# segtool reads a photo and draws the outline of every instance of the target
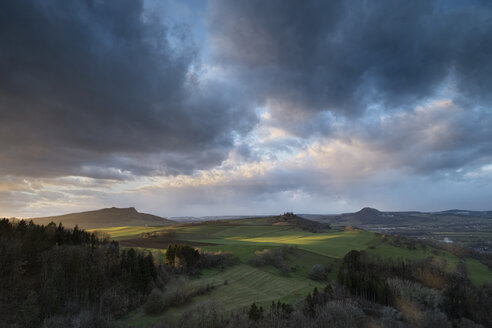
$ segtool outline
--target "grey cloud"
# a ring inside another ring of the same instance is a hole
[[[213,0],[209,9],[210,40],[215,61],[245,85],[251,95],[268,106],[273,117],[268,124],[288,131],[302,140],[319,137],[338,138],[349,142],[353,138],[361,138],[376,149],[389,154],[394,167],[406,167],[421,174],[481,165],[492,157],[492,95],[492,60],[492,6],[487,1],[300,1],[249,1],[239,3],[223,0]],[[414,108],[438,97],[448,97],[465,110],[451,117],[445,112],[432,117],[415,117],[411,115]],[[410,116],[395,120],[394,115],[407,112]],[[440,126],[445,127],[429,137],[428,132]],[[389,115],[390,119],[384,125],[379,118]]]
[[[431,104],[424,109],[393,115],[383,120],[375,119],[369,119],[363,120],[357,124],[347,124],[336,133],[339,137],[348,140],[355,138],[364,141],[370,149],[386,155],[392,161],[383,164],[388,167],[399,168],[406,167],[418,174],[429,175],[441,172],[451,172],[457,176],[461,176],[492,161],[492,115],[486,110],[472,110],[463,108],[450,102],[441,104]]]
[[[280,105],[278,116],[284,116],[293,111],[331,111],[349,116],[361,113],[375,104],[388,108],[406,108],[435,95],[441,86],[452,78],[464,101],[473,99],[479,103],[490,104],[491,70],[492,9],[487,2],[406,1],[249,1],[240,3],[223,0],[214,0],[210,7],[209,23],[211,36],[212,52],[218,62],[237,74],[254,95],[273,100]]]
[[[174,29],[164,25],[157,15],[144,10],[143,1],[35,1],[21,0],[1,3],[0,12],[0,148],[2,152],[1,174],[36,176],[90,175],[101,177],[102,169],[86,169],[98,167],[129,171],[133,174],[172,173],[187,173],[197,168],[205,168],[221,163],[232,146],[232,133],[247,133],[256,118],[244,108],[231,102],[230,90],[216,83],[201,81],[193,72],[199,70],[198,51],[183,28]]]
[[[37,195],[27,193],[11,191],[6,191],[0,190],[0,207],[3,211],[3,209],[8,209],[27,206],[28,204],[37,201]]]

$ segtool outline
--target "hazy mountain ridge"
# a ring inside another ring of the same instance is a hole
[[[368,224],[383,224],[387,225],[407,223],[427,223],[433,220],[437,220],[443,217],[477,218],[488,219],[492,219],[492,211],[477,211],[454,209],[442,211],[434,212],[404,211],[393,211],[383,212],[373,208],[366,207],[355,213],[331,214],[326,215],[318,214],[297,214],[300,216],[308,219],[335,224],[348,225],[359,224],[363,225]]]

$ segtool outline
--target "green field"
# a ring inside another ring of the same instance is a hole
[[[266,305],[273,301],[281,300],[292,303],[308,294],[315,286],[322,288],[325,284],[309,280],[308,274],[314,264],[321,264],[332,267],[332,271],[328,274],[328,279],[335,279],[341,258],[351,250],[365,250],[372,254],[387,258],[417,259],[432,256],[445,264],[447,270],[455,270],[460,259],[453,255],[444,251],[420,248],[412,249],[402,248],[379,242],[380,237],[371,232],[356,229],[350,230],[335,229],[320,233],[311,233],[292,226],[270,226],[258,224],[258,219],[253,219],[243,225],[226,223],[175,226],[163,228],[141,227],[122,227],[102,230],[117,239],[133,238],[143,232],[160,231],[173,231],[176,239],[194,242],[211,243],[216,245],[199,247],[204,251],[215,252],[219,251],[232,253],[239,258],[240,263],[223,271],[217,269],[204,271],[201,277],[190,281],[193,288],[207,283],[216,286],[209,294],[195,297],[183,306],[169,309],[161,315],[154,317],[145,315],[142,309],[138,309],[129,314],[124,321],[130,327],[144,326],[151,323],[166,320],[175,321],[193,306],[205,300],[213,300],[221,310],[227,312],[249,306],[253,302]],[[258,268],[248,264],[248,260],[258,251],[279,247],[283,245],[295,246],[294,253],[287,256],[286,263],[293,270],[287,275],[282,275],[278,269],[270,266]],[[477,285],[492,280],[492,274],[486,266],[474,259],[466,259],[465,262],[470,280]],[[153,250],[153,254],[162,260],[162,255],[166,250]]]
[[[218,272],[214,269],[204,273],[202,277],[193,281],[192,285],[197,287],[204,284],[211,284],[217,287],[213,291],[205,295],[195,297],[185,305],[178,308],[172,308],[157,317],[149,317],[140,309],[134,312],[127,318],[126,322],[129,326],[140,327],[143,322],[149,323],[156,322],[166,319],[172,321],[179,320],[180,316],[195,305],[206,300],[213,300],[221,310],[227,313],[233,310],[246,307],[250,305],[254,302],[266,306],[273,301],[280,300],[293,303],[298,299],[306,296],[314,287],[323,288],[324,284],[304,279],[295,279],[284,277],[244,264],[239,264],[222,272]]]
[[[164,229],[161,227],[156,227],[134,226],[123,226],[119,227],[103,228],[95,229],[91,229],[86,231],[93,232],[97,231],[101,232],[106,233],[113,239],[117,240],[135,238],[139,237],[141,233],[148,232],[158,231]]]
[[[455,271],[460,260],[458,257],[446,251],[438,250],[436,256],[436,249],[434,252],[430,249],[424,249],[420,247],[412,250],[404,248],[396,247],[386,244],[379,244],[376,248],[367,250],[369,254],[379,255],[383,258],[393,258],[395,259],[400,258],[414,260],[428,257],[432,257],[436,259],[442,259],[446,261],[448,271]],[[475,285],[482,285],[488,281],[492,281],[492,272],[485,265],[474,259],[469,258],[464,261],[467,269],[468,277]]]

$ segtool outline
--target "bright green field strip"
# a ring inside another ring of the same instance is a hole
[[[380,244],[375,249],[367,250],[371,254],[376,254],[384,258],[400,258],[412,260],[416,260],[431,256],[437,258],[444,258],[448,265],[448,270],[455,270],[460,260],[459,258],[454,255],[447,252],[441,251],[436,255],[429,251],[425,251],[421,248],[413,250],[404,248],[396,247],[386,244]],[[485,265],[474,259],[465,259],[469,279],[476,285],[481,285],[487,281],[492,281],[492,273]]]
[[[329,233],[312,233],[303,231],[296,229],[285,229],[283,230],[277,230],[275,233],[266,235],[263,231],[261,236],[255,237],[232,236],[222,239],[218,238],[210,239],[196,239],[193,241],[207,242],[223,244],[220,248],[226,250],[232,245],[240,245],[245,247],[248,245],[265,245],[278,246],[286,244],[289,245],[298,245],[299,248],[322,255],[337,258],[341,258],[349,251],[354,249],[359,250],[367,248],[367,243],[374,238],[374,233],[358,230],[345,231]]]
[[[467,259],[465,263],[467,268],[469,278],[474,284],[478,285],[482,285],[486,282],[492,282],[492,273],[487,266],[475,259]]]
[[[420,248],[413,250],[401,247],[397,247],[384,243],[383,244],[379,244],[376,248],[367,250],[368,253],[381,256],[382,259],[393,258],[393,259],[402,258],[408,260],[416,260],[424,258],[432,254],[426,252]]]
[[[156,231],[163,230],[163,227],[155,227],[133,226],[122,226],[120,227],[104,228],[87,230],[90,232],[99,231],[104,232],[109,234],[111,238],[116,239],[127,239],[136,237],[145,232],[151,232]]]
[[[296,231],[294,230],[302,231],[288,226],[263,226],[241,225],[217,225],[212,225],[183,226],[168,228],[171,229],[177,233],[179,239],[196,240],[215,240],[233,238],[250,238],[273,234],[274,235],[279,233],[282,234],[286,231]]]
[[[209,238],[214,238],[214,234],[219,232],[230,227],[231,226],[222,225],[208,224],[206,225],[198,225],[182,226],[174,227],[171,229],[177,233],[180,239],[184,238],[185,239],[191,239],[202,238],[200,239]]]
[[[316,286],[320,289],[324,284],[313,282],[307,279],[302,280],[279,276],[245,264],[240,264],[225,271],[206,278],[199,279],[193,282],[197,285],[209,283],[220,286],[208,295],[204,295],[205,298],[209,297],[215,298],[220,309],[221,307],[225,312],[247,306],[254,302],[268,302],[286,297],[303,297]],[[223,284],[227,279],[228,285]],[[200,301],[198,297],[196,301]]]
[[[218,232],[214,234],[214,238],[228,238],[232,236],[236,237],[241,237],[241,236],[245,238],[249,237],[253,237],[268,234],[275,232],[285,230],[285,227],[265,226],[251,226],[232,226]]]
[[[345,231],[337,233],[337,237],[309,244],[305,244],[299,245],[299,248],[303,249],[323,255],[336,258],[341,258],[351,250],[362,250],[367,248],[367,244],[374,238],[374,233],[360,230],[354,230],[352,231]]]
[[[440,251],[436,254],[434,254],[428,250],[425,250],[421,248],[414,249],[410,249],[402,247],[397,247],[384,243],[379,245],[374,249],[367,251],[371,254],[376,254],[384,258],[393,258],[395,259],[400,258],[408,260],[415,260],[422,259],[428,257],[442,258],[446,260],[449,270],[456,270],[457,265],[459,262],[459,258],[452,254],[444,251]]]
[[[333,271],[329,275],[329,280],[336,276],[338,272],[335,263],[335,259],[309,251],[301,249],[296,249],[293,254],[289,254],[286,259],[285,263],[289,269],[295,268],[295,271],[289,272],[288,277],[305,281],[309,276],[310,271],[315,264],[320,264],[324,266],[333,265]],[[262,269],[277,275],[282,275],[282,273],[277,269],[271,266]]]
[[[295,267],[295,271],[289,273],[289,277],[303,280],[307,279],[309,273],[313,265],[317,264],[328,265],[334,261],[334,259],[330,257],[299,248],[293,251],[295,252],[293,254],[289,254],[285,262],[289,269]],[[248,263],[249,259],[253,256],[255,251],[261,251],[267,249],[272,249],[280,246],[270,244],[261,244],[257,245],[227,245],[209,246],[201,247],[202,250],[210,252],[222,251],[225,252],[230,252],[239,258],[242,263]],[[278,269],[271,267],[262,268],[262,269],[276,275],[281,275]],[[204,272],[205,276],[208,272],[207,270]]]
[[[245,241],[253,243],[266,243],[281,244],[298,245],[299,248],[326,256],[340,258],[344,256],[349,251],[354,249],[357,250],[365,249],[367,247],[367,243],[374,238],[374,233],[358,230],[352,230],[333,233],[313,233],[303,232],[302,234],[298,232],[287,231],[285,235],[269,236],[242,239],[239,241]]]

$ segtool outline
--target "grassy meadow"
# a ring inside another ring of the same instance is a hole
[[[195,305],[206,300],[215,302],[222,311],[228,312],[246,307],[255,302],[266,305],[277,300],[293,303],[304,297],[316,287],[323,288],[325,284],[308,279],[312,265],[319,264],[332,267],[327,279],[336,279],[340,259],[351,250],[365,250],[370,253],[385,258],[417,259],[432,256],[445,264],[447,270],[456,270],[460,259],[448,252],[427,248],[410,249],[392,246],[378,241],[379,236],[372,232],[355,229],[333,229],[320,233],[304,231],[294,226],[262,225],[261,220],[255,219],[244,224],[219,223],[175,226],[159,228],[153,227],[118,227],[98,230],[108,233],[111,237],[121,241],[137,237],[140,233],[156,231],[172,233],[174,239],[210,244],[198,248],[208,252],[230,252],[239,258],[241,263],[223,270],[215,269],[204,270],[201,276],[190,281],[189,288],[197,288],[206,284],[214,285],[214,289],[205,295],[195,297],[181,307],[167,309],[163,314],[154,317],[146,315],[142,309],[137,309],[124,318],[124,322],[130,327],[144,326],[164,319],[175,321]],[[254,267],[248,263],[256,251],[278,248],[283,245],[295,246],[293,253],[287,256],[286,263],[292,271],[285,275],[272,266]],[[470,280],[477,285],[492,280],[492,274],[486,266],[474,259],[467,259],[465,262]],[[147,248],[159,262],[163,261],[165,249]]]
[[[160,229],[156,227],[138,226],[121,226],[119,227],[102,228],[94,229],[90,229],[86,231],[91,232],[99,231],[97,232],[107,233],[112,239],[117,240],[121,240],[133,238],[138,238],[141,233],[150,232]]]

